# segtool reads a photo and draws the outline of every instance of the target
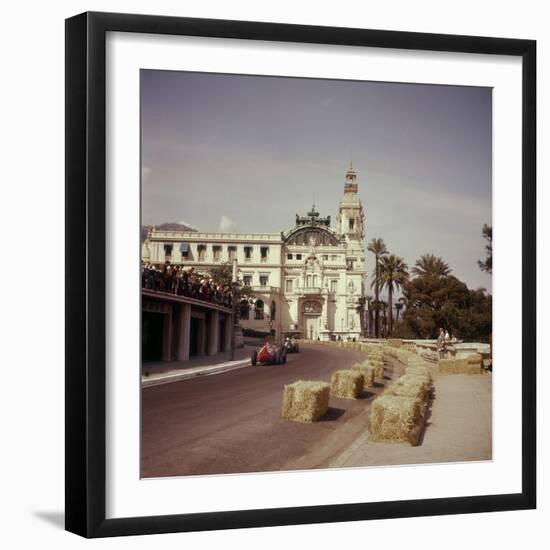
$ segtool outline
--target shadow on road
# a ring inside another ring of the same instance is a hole
[[[417,446],[421,446],[423,443],[425,435],[427,428],[432,424],[429,420],[432,415],[432,408],[433,402],[435,398],[435,391],[433,388],[428,399],[426,414],[425,413],[424,424],[421,433],[418,440]]]
[[[326,413],[318,420],[321,421],[332,421],[336,420],[342,416],[346,411],[343,409],[333,407],[329,407]]]

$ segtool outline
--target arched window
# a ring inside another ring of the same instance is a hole
[[[254,312],[254,316],[255,320],[263,320],[264,318],[264,302],[261,300],[257,300],[255,303]]]
[[[242,300],[239,305],[239,315],[240,319],[244,320],[248,320],[249,316],[250,306],[247,300]]]
[[[275,301],[272,301],[271,304],[270,312],[271,314],[271,320],[273,320],[273,322],[276,318],[276,305]]]

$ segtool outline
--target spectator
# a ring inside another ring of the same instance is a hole
[[[439,356],[440,359],[446,358],[445,357],[446,348],[445,333],[443,328],[439,328],[439,334],[437,340],[437,349]]]
[[[142,288],[175,294],[213,302],[230,308],[233,307],[233,295],[231,287],[227,284],[224,288],[212,279],[203,276],[199,278],[198,274],[196,274],[193,267],[187,270],[180,266],[171,265],[168,261],[161,266],[152,264],[148,262],[142,262],[141,278]]]

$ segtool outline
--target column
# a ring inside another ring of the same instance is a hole
[[[207,329],[208,333],[207,344],[207,355],[214,355],[218,352],[219,332],[219,310],[211,310],[207,316]]]
[[[191,304],[181,303],[179,308],[178,317],[178,331],[177,354],[177,361],[186,361],[189,359],[190,337]]]
[[[223,345],[223,351],[231,351],[231,341],[232,333],[234,329],[233,322],[233,315],[227,314],[225,316],[224,337],[225,337]]]
[[[172,359],[171,351],[172,347],[172,310],[171,307],[169,312],[163,315],[163,330],[162,353],[162,361],[171,361]]]
[[[200,318],[198,323],[197,346],[197,356],[201,356],[205,355],[205,332],[206,334],[205,325],[205,318]]]

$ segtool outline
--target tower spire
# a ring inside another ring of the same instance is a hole
[[[344,193],[341,201],[337,218],[337,232],[345,236],[355,242],[362,240],[364,233],[364,212],[358,192],[357,174],[350,160],[350,166],[345,175]]]
[[[354,170],[351,161],[350,166],[346,174],[345,180],[344,193],[358,193],[357,174],[355,170]]]

